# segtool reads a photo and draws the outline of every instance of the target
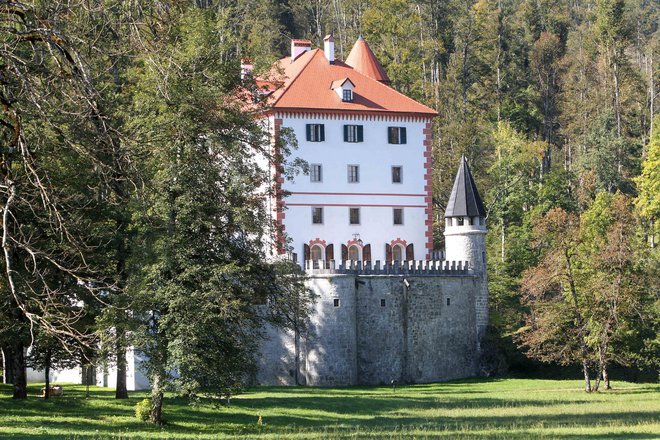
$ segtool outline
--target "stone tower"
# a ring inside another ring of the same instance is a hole
[[[467,261],[470,268],[479,276],[481,284],[480,292],[475,299],[475,306],[478,343],[484,335],[488,321],[488,298],[486,262],[486,212],[482,201],[477,189],[465,156],[462,157],[445,213],[445,244],[446,260],[453,261]]]

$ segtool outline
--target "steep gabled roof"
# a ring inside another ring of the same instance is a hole
[[[376,57],[365,40],[360,36],[354,45],[346,60],[346,64],[352,67],[358,72],[364,75],[381,82],[389,83],[390,81],[386,73]]]
[[[275,110],[346,111],[374,112],[379,113],[403,113],[431,117],[437,116],[436,111],[400,93],[387,85],[359,72],[347,64],[338,60],[329,63],[322,50],[315,49],[307,51],[292,61],[290,57],[285,57],[277,62],[267,77],[258,78],[260,83],[278,84],[271,87],[264,87],[266,93],[270,92],[268,106]],[[330,86],[334,81],[349,79],[354,86],[353,102],[344,102]]]
[[[445,214],[445,218],[450,217],[476,217],[474,216],[486,217],[486,211],[477,189],[466,159],[463,155],[454,183]]]

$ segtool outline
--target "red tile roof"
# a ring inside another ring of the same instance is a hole
[[[271,91],[268,104],[270,108],[280,110],[309,110],[335,112],[339,111],[385,113],[402,113],[433,117],[437,115],[436,111],[402,94],[385,84],[359,71],[346,63],[337,60],[330,65],[321,49],[313,49],[299,56],[292,62],[290,57],[283,58],[275,64],[268,78],[259,78],[262,85],[269,83],[276,85],[267,87]],[[348,78],[354,85],[354,101],[345,103],[331,87],[334,81]],[[358,65],[370,65],[371,61],[355,64]],[[358,40],[357,46],[363,44]],[[359,53],[367,53],[360,49]]]
[[[365,40],[360,36],[354,45],[345,62],[356,70],[364,75],[379,81],[387,83],[390,82],[389,78]]]

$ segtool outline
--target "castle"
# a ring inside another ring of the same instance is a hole
[[[303,335],[269,328],[259,355],[258,384],[302,384],[328,386],[400,382],[423,383],[477,375],[480,349],[488,318],[485,240],[485,210],[466,161],[462,158],[445,214],[445,260],[435,259],[432,236],[431,124],[436,112],[391,88],[386,73],[364,39],[358,39],[345,62],[335,59],[333,36],[324,39],[324,50],[312,49],[309,40],[292,40],[290,56],[277,61],[275,69],[284,75],[281,81],[256,80],[268,96],[269,107],[263,115],[272,136],[272,150],[277,149],[279,135],[285,127],[296,135],[299,149],[294,153],[309,163],[309,173],[286,182],[278,168],[271,169],[276,192],[270,203],[276,238],[272,253],[297,255],[308,276],[307,286],[317,297],[309,321],[309,331]],[[249,74],[251,66],[245,63],[242,71]]]
[[[461,160],[445,215],[445,259],[437,258],[432,239],[431,124],[436,112],[389,87],[389,79],[365,40],[358,39],[345,62],[335,60],[333,37],[324,39],[324,50],[312,49],[309,40],[292,40],[291,55],[277,62],[278,79],[256,79],[269,105],[261,117],[271,135],[271,155],[277,155],[279,137],[285,127],[296,135],[299,149],[294,153],[309,163],[309,173],[286,182],[279,167],[270,168],[274,195],[268,202],[274,228],[274,242],[268,249],[274,257],[295,256],[307,274],[307,286],[317,297],[304,335],[269,327],[257,358],[258,367],[255,381],[260,384],[299,384],[333,386],[360,384],[423,383],[478,375],[480,345],[488,320],[486,256],[485,251],[486,213],[465,158]],[[127,386],[129,390],[149,388],[149,381],[140,367],[141,355],[130,348],[127,353]],[[98,386],[113,386],[116,382],[116,369],[110,365],[97,373]],[[54,381],[79,381],[79,369],[52,372]],[[29,381],[41,381],[41,373],[29,371]],[[251,64],[242,64],[243,74],[251,74]]]

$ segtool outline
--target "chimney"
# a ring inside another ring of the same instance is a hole
[[[311,50],[311,44],[312,44],[310,40],[294,39],[291,42],[291,58],[292,62],[296,60],[299,56],[308,51]]]
[[[245,79],[248,76],[252,75],[253,67],[253,65],[250,58],[242,58],[241,61],[241,79]]]
[[[325,56],[329,63],[334,63],[335,59],[334,42],[334,38],[332,34],[328,34],[324,39],[324,52]]]

